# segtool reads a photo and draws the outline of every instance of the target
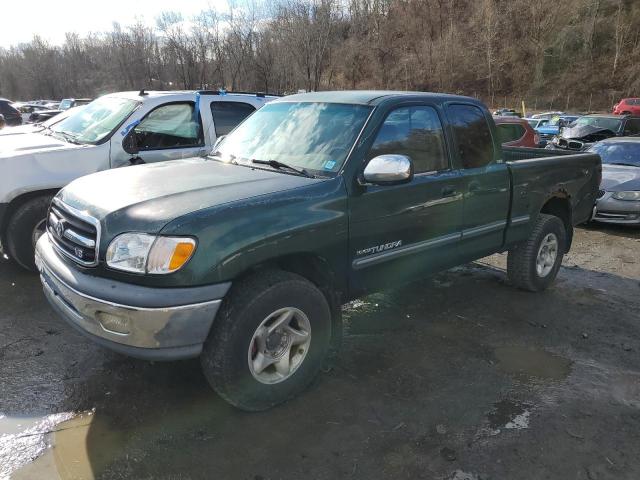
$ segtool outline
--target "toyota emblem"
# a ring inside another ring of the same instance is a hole
[[[64,231],[64,227],[61,221],[57,223],[54,228],[57,235],[62,238]]]

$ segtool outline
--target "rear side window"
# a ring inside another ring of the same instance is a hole
[[[13,111],[10,106],[7,102],[0,102],[0,113],[7,114],[13,113]]]
[[[518,124],[512,124],[507,123],[496,125],[496,128],[499,142],[502,144],[519,140],[524,136],[525,130],[523,126]]]
[[[216,136],[226,135],[248,116],[256,110],[252,105],[242,102],[211,102],[211,110],[215,126]]]
[[[640,135],[640,119],[631,119],[626,122],[626,124],[624,130],[624,135],[631,136]]]
[[[466,169],[482,167],[492,162],[494,153],[493,148],[493,144],[490,129],[482,110],[476,106],[470,105],[454,104],[447,107],[450,122],[453,128],[454,137],[462,167]]]
[[[142,150],[151,150],[172,148],[191,147],[202,145],[202,139],[199,116],[195,114],[193,102],[165,104],[151,111],[134,129],[138,147]]]
[[[448,169],[448,158],[445,151],[442,125],[435,109],[425,106],[400,107],[389,114],[382,125],[370,150],[368,157],[370,159],[376,156],[386,154],[401,154],[410,157],[414,165],[414,173],[421,173]]]

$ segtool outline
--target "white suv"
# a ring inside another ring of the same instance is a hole
[[[142,91],[113,93],[99,98],[65,119],[39,131],[25,134],[0,136],[0,239],[5,253],[25,268],[34,269],[34,245],[44,231],[46,212],[51,199],[58,190],[74,179],[98,171],[141,163],[149,163],[205,155],[210,152],[217,139],[226,134],[251,113],[276,97],[253,93],[230,93],[214,91]]]

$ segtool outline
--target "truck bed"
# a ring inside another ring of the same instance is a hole
[[[503,160],[507,162],[525,160],[535,158],[544,158],[557,156],[570,155],[576,153],[568,150],[550,150],[542,148],[514,147],[502,146]]]
[[[573,226],[588,221],[591,216],[596,200],[601,178],[602,170],[600,156],[594,153],[573,153],[531,148],[505,147],[503,157],[509,167],[512,189],[512,199],[510,216],[511,224],[507,231],[506,244],[520,241],[527,237],[538,212],[549,198],[557,198],[559,203],[568,201],[570,206],[564,220]]]

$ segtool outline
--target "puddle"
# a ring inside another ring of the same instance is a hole
[[[149,449],[166,441],[178,438],[198,442],[213,438],[212,427],[221,424],[220,417],[229,418],[229,406],[220,402],[211,391],[206,390],[174,404],[172,410],[163,404],[151,404],[142,411],[135,408],[128,410],[103,410],[87,411],[65,418],[48,430],[50,435],[41,435],[41,447],[28,456],[21,454],[22,462],[12,466],[5,478],[0,474],[0,480],[8,479],[11,473],[11,480],[28,480],[39,478],[58,480],[91,480],[101,477],[120,457],[136,462],[141,460]],[[7,446],[15,445],[15,439],[7,439]]]
[[[37,417],[20,417],[0,415],[0,480],[8,480],[13,472],[34,459],[47,449],[47,434],[55,429],[57,425],[71,418],[74,414],[66,412]]]
[[[510,346],[495,349],[494,354],[498,364],[498,368],[504,372],[513,375],[546,380],[561,380],[566,378],[569,374],[571,370],[571,361],[567,359],[545,351],[521,346]]]
[[[12,478],[16,480],[35,478],[80,479],[87,480],[92,479],[108,465],[121,450],[126,441],[126,432],[113,429],[104,417],[86,412],[59,424],[49,438],[51,446],[34,461],[20,469]]]
[[[503,429],[526,429],[529,425],[530,409],[531,405],[511,400],[504,399],[494,404],[494,410],[488,414],[489,426],[494,430]]]

